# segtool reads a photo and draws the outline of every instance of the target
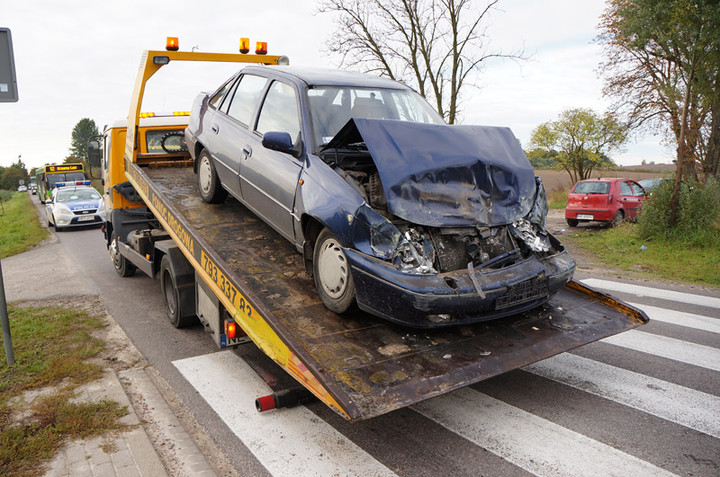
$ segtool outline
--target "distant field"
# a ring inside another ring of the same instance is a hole
[[[573,184],[570,179],[569,175],[566,171],[538,169],[534,172],[542,179],[546,189],[549,193],[556,190],[569,190]],[[621,168],[617,170],[604,170],[593,174],[592,178],[601,177],[622,177],[636,180],[652,178],[663,178],[672,171],[644,172],[623,171]],[[638,168],[642,167],[645,168],[645,166],[638,166]],[[653,166],[647,166],[648,169]]]

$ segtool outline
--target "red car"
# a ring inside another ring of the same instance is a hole
[[[565,214],[568,225],[574,227],[581,221],[591,221],[610,222],[614,225],[619,225],[624,219],[636,219],[642,203],[647,197],[645,189],[633,180],[621,178],[599,178],[580,181],[576,183],[569,193]]]

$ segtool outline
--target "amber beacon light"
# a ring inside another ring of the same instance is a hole
[[[241,38],[240,41],[239,49],[240,53],[245,54],[249,53],[249,46],[250,42],[249,38]]]
[[[267,54],[267,42],[257,42],[256,44],[256,48],[255,53],[259,55],[263,55]]]
[[[179,41],[177,37],[167,37],[166,42],[166,50],[169,51],[178,51],[179,49]]]

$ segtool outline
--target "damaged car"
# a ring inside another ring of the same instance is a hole
[[[280,67],[247,66],[212,93],[201,93],[195,100],[185,137],[194,162],[201,196],[209,203],[223,202],[229,193],[295,245],[304,258],[323,304],[338,314],[356,307],[390,321],[417,328],[431,328],[479,322],[519,313],[542,305],[571,280],[576,264],[559,241],[546,230],[547,201],[542,183],[536,176],[517,139],[508,128],[447,125],[419,94],[392,80],[353,73]]]

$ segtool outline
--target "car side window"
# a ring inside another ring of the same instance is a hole
[[[637,183],[632,182],[634,183],[631,184],[633,189],[634,193],[635,196],[642,197],[646,195],[645,191],[643,187]]]
[[[244,75],[237,85],[227,112],[228,115],[239,121],[244,125],[249,126],[267,81],[266,78],[250,75]]]
[[[622,181],[618,184],[620,185],[621,195],[626,196],[632,196],[634,195],[629,183],[625,181]]]
[[[263,134],[270,131],[288,132],[294,141],[299,134],[300,128],[296,93],[293,87],[275,80],[269,89],[259,115],[257,131]]]
[[[220,101],[226,93],[234,83],[233,81],[228,81],[210,98],[209,103],[210,106],[216,108],[220,105]]]

